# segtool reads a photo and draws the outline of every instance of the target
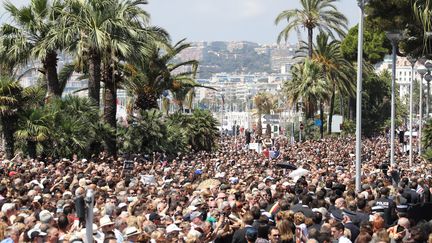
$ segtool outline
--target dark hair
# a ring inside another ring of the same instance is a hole
[[[362,198],[358,198],[357,201],[357,208],[360,209],[364,209],[366,205],[367,204],[366,199]]]
[[[331,226],[337,229],[338,230],[344,231],[345,227],[344,226],[341,222],[336,222]]]
[[[325,242],[331,242],[331,235],[329,233],[325,232],[320,232],[320,233],[317,238],[318,242],[322,243]]]
[[[312,221],[316,224],[320,224],[322,220],[322,216],[323,217],[321,213],[319,212],[314,212],[313,216],[312,217]]]
[[[286,211],[290,209],[290,204],[285,200],[280,200],[279,202],[279,206],[281,211]]]
[[[57,219],[59,229],[64,230],[66,230],[69,224],[69,221],[66,215],[65,214],[61,214],[58,218],[58,221]]]
[[[372,237],[369,233],[365,232],[360,232],[356,240],[356,243],[369,243],[372,239]]]
[[[259,208],[255,206],[253,206],[250,210],[251,215],[252,215],[254,220],[258,220],[260,218],[261,214],[260,208]]]

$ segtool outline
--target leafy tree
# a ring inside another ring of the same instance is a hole
[[[422,147],[425,151],[424,155],[423,155],[427,160],[432,161],[432,119],[429,119],[424,126],[422,132]]]
[[[372,64],[375,64],[382,61],[384,57],[389,51],[390,47],[384,32],[379,30],[372,29],[366,28],[364,31],[364,41],[363,48],[364,56],[363,54],[364,59]],[[341,44],[341,50],[345,58],[350,61],[354,63],[357,59],[358,47],[358,24],[350,29]]]
[[[403,32],[404,37],[399,44],[399,55],[409,55],[417,57],[423,56],[425,46],[430,50],[431,42],[429,41],[424,42],[425,39],[424,28],[421,22],[415,14],[413,6],[413,2],[421,2],[423,1],[403,0],[388,0],[384,1],[378,0],[370,0],[366,8],[366,28],[374,30],[379,32],[384,31],[390,31],[399,30]],[[389,46],[390,42],[386,40]]]
[[[363,85],[364,90],[362,100],[362,125],[363,127],[362,132],[367,136],[372,136],[382,132],[389,127],[391,112],[391,74],[388,72],[384,72],[379,75],[372,73],[366,73]],[[395,104],[396,108],[396,112],[395,116],[396,120],[396,125],[402,123],[403,119],[407,114],[406,108],[399,99],[399,96],[396,96]],[[395,94],[399,93],[396,89]]]
[[[316,27],[321,32],[323,32],[333,37],[333,32],[337,33],[340,36],[344,36],[347,29],[347,20],[345,16],[337,10],[334,4],[338,0],[300,0],[302,7],[301,9],[286,10],[280,13],[275,20],[275,24],[278,24],[286,19],[287,25],[279,35],[277,39],[279,43],[283,39],[287,40],[289,35],[292,31],[302,27],[306,28],[308,32],[308,55],[311,59],[313,52],[313,32]]]

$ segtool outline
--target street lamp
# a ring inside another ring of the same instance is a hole
[[[411,65],[411,78],[409,94],[409,140],[409,165],[411,168],[412,164],[412,155],[413,151],[412,146],[412,127],[413,107],[413,92],[414,72],[414,67],[417,60],[416,58],[409,56],[407,58]]]
[[[425,76],[425,80],[427,81],[427,86],[426,103],[426,119],[430,118],[429,117],[429,115],[430,109],[429,111],[430,97],[430,81],[432,80],[428,80]],[[428,69],[429,73],[432,72],[432,61],[428,60],[429,61],[426,61],[424,65]]]
[[[391,95],[391,132],[390,130],[391,136],[391,144],[390,165],[394,167],[394,143],[395,137],[394,139],[395,133],[395,92],[396,60],[396,50],[398,43],[402,36],[400,32],[398,31],[388,31],[390,32],[386,32],[386,37],[390,40],[392,47],[392,74]]]
[[[420,75],[421,76],[420,81],[420,89],[419,108],[419,127],[417,139],[418,141],[418,152],[420,156],[421,154],[421,142],[422,126],[423,113],[422,110],[423,103],[422,105],[423,96],[422,92],[424,91],[422,89],[423,85],[423,81],[424,75],[428,72],[427,68],[423,65],[422,65],[418,67],[417,66],[417,71]]]
[[[369,0],[357,0],[360,11],[360,16],[358,36],[357,74],[356,103],[356,156],[355,169],[356,173],[355,182],[356,191],[360,193],[361,187],[361,124],[362,110],[361,106],[362,98],[362,78],[363,56],[363,35],[364,13],[364,9],[366,4]]]

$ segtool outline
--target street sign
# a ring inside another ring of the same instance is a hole
[[[304,124],[302,123],[300,123],[300,130],[303,130],[304,128]]]
[[[315,126],[321,127],[322,125],[322,123],[320,119],[316,119],[314,122]]]

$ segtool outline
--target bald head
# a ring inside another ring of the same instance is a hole
[[[402,217],[403,218],[399,218],[398,223],[398,225],[402,226],[407,229],[411,228],[410,227],[410,223],[408,218]]]
[[[338,198],[337,200],[336,198],[335,205],[337,208],[344,208],[346,207],[346,203],[344,198]]]

